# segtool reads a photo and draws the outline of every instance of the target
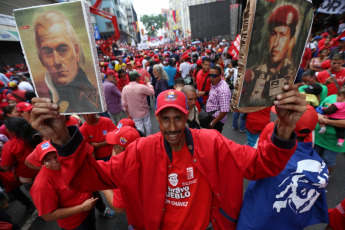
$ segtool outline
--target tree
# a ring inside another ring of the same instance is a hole
[[[147,32],[148,30],[148,35],[151,36],[155,36],[158,30],[162,28],[163,28],[165,21],[166,23],[166,19],[163,15],[159,14],[160,15],[145,15],[141,16],[140,20],[144,25]]]

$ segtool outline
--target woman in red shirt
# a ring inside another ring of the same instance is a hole
[[[33,139],[33,134],[36,132],[24,118],[20,117],[10,117],[4,121],[5,126],[10,136],[10,140],[5,144],[2,153],[1,164],[1,168],[5,170],[9,170],[14,167],[15,174],[19,177],[19,181],[29,190],[32,184],[34,179],[38,172],[35,170],[28,168],[24,163],[27,156],[31,153],[33,149],[40,141]]]
[[[31,189],[30,194],[38,211],[38,215],[47,221],[57,221],[58,225],[63,229],[95,230],[95,218],[93,208],[95,205],[98,198],[93,198],[91,193],[82,193],[73,191],[66,186],[61,175],[61,166],[58,160],[56,149],[51,145],[49,141],[44,141],[36,147],[34,151],[38,161],[42,163],[43,165]]]

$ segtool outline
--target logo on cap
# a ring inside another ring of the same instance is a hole
[[[41,145],[42,150],[45,150],[49,148],[50,146],[49,142],[47,142]]]
[[[123,138],[125,137],[120,137],[120,142],[123,146],[124,145],[127,143],[127,139]]]
[[[103,135],[106,135],[107,133],[106,129],[105,131],[104,129],[102,132]]]
[[[119,123],[117,126],[118,130],[119,129],[124,125],[121,123]]]
[[[166,93],[165,96],[165,100],[168,101],[175,101],[177,98],[177,94],[174,93],[176,92],[170,91]]]

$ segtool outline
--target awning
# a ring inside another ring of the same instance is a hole
[[[18,32],[5,30],[0,29],[0,41],[19,41],[19,36]]]

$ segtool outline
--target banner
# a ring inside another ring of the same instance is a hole
[[[228,51],[229,55],[230,55],[234,58],[232,59],[238,60],[239,53],[240,43],[241,36],[242,35],[238,34]]]
[[[99,31],[97,25],[95,25],[94,30],[94,35],[96,40],[97,40],[101,39]]]
[[[345,1],[341,0],[324,0],[323,4],[322,4],[318,10],[319,13],[330,14],[341,14],[345,12]]]
[[[176,22],[176,11],[174,10],[173,9],[172,13],[175,24]]]
[[[136,22],[133,22],[134,30],[136,33],[137,31],[137,26]]]
[[[141,29],[141,33],[143,37],[144,35],[144,29]]]

